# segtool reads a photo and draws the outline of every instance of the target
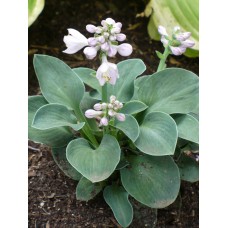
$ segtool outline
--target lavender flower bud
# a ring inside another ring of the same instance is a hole
[[[86,30],[91,33],[95,33],[97,28],[97,27],[91,24],[87,24],[89,25],[86,25]]]
[[[103,43],[101,46],[101,50],[104,51],[108,51],[109,50],[109,46],[107,42]]]
[[[108,115],[112,117],[116,115],[117,114],[114,110],[110,109],[108,112]]]
[[[116,97],[113,95],[111,95],[110,98],[110,103],[114,103],[116,101]]]
[[[99,42],[103,44],[105,41],[105,40],[104,36],[99,36],[97,39]]]
[[[102,103],[101,105],[103,110],[106,109],[107,105],[107,103]]]
[[[106,23],[110,25],[114,25],[115,23],[115,21],[111,18],[107,18],[105,21]]]
[[[190,40],[186,40],[181,42],[181,46],[187,48],[193,47],[195,44],[195,42]]]
[[[109,40],[111,41],[115,41],[116,40],[116,36],[115,35],[111,35],[110,37],[109,35]]]
[[[113,27],[111,30],[111,34],[118,33],[120,33],[121,29],[117,27]]]
[[[116,24],[115,22],[115,27],[118,27],[120,30],[122,27],[122,23],[118,22]]]
[[[109,33],[108,32],[104,32],[103,35],[106,39],[107,38],[109,37]]]
[[[86,47],[83,52],[85,53],[83,54],[85,54],[87,59],[94,59],[92,58],[96,57],[97,53],[97,49],[94,47]]]
[[[131,45],[127,43],[122,43],[124,44],[119,45],[117,50],[120,55],[123,56],[128,56],[132,53],[133,49]]]
[[[176,40],[180,41],[184,41],[190,37],[191,36],[191,32],[183,32],[185,33],[180,33],[175,35]]]
[[[116,34],[116,40],[122,42],[120,41],[124,41],[126,39],[126,35],[122,33],[118,33],[120,34]]]
[[[108,119],[106,117],[102,117],[104,118],[101,118],[100,122],[100,126],[108,126]]]
[[[171,49],[172,54],[178,56],[183,54],[186,50],[186,48],[184,47],[178,46],[180,47],[174,47],[170,46],[170,51]]]
[[[102,104],[98,103],[94,105],[93,108],[97,111],[103,110],[102,109]]]
[[[115,117],[120,121],[125,121],[126,117],[125,118],[125,114],[121,113],[117,113]]]
[[[104,113],[101,111],[96,111],[92,109],[88,109],[85,113],[85,116],[88,118],[94,118],[99,116]]]
[[[97,43],[97,39],[94,37],[90,37],[92,38],[88,38],[88,42],[89,46],[95,46]]]
[[[158,25],[158,31],[160,35],[164,36],[168,36],[168,35],[166,31],[165,27],[164,27],[160,25],[159,27]]]
[[[110,57],[114,57],[116,55],[118,46],[116,45],[111,45],[110,43],[108,53],[109,58]]]
[[[111,109],[113,108],[113,105],[112,104],[108,104],[108,108]]]

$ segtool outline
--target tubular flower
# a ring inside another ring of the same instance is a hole
[[[158,31],[161,36],[161,42],[163,43],[164,47],[166,47],[168,46],[171,53],[176,56],[181,55],[186,51],[186,48],[190,48],[194,46],[195,45],[194,41],[190,40],[187,40],[190,38],[191,34],[191,32],[181,32],[180,28],[179,26],[175,26],[173,29],[172,39],[171,37],[170,37],[163,26],[159,26],[158,29]]]
[[[113,85],[115,84],[117,79],[119,76],[118,72],[117,65],[109,62],[103,62],[99,68],[98,69],[96,74],[96,78],[97,78],[101,86],[102,86],[107,82],[108,82]]]
[[[63,41],[65,42],[67,49],[63,51],[64,53],[71,54],[75,53],[82,49],[84,47],[88,45],[88,41],[86,37],[81,34],[81,33],[74,29],[68,29],[68,33],[69,33],[66,37],[65,35]]]

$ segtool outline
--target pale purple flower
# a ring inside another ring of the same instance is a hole
[[[170,51],[171,49],[172,54],[178,56],[183,54],[186,50],[186,48],[184,47],[180,47],[182,46],[176,47],[170,46]]]
[[[97,53],[97,48],[95,47],[86,47],[83,52],[85,53],[83,54],[85,54],[87,59],[94,59],[92,58],[96,57]]]
[[[120,33],[121,29],[119,27],[115,27],[115,25],[111,30],[111,34]]]
[[[108,82],[113,85],[115,85],[116,81],[117,78],[119,77],[117,65],[112,63],[107,62],[103,62],[99,68],[98,69],[96,74],[96,78],[98,79],[101,86],[102,86],[107,82]]]
[[[189,48],[194,46],[195,44],[195,42],[191,40],[186,40],[181,42],[181,46],[186,47],[184,48]]]
[[[115,23],[114,27],[117,27],[121,29],[122,27],[122,23],[118,22],[116,23]]]
[[[111,18],[107,18],[106,20],[102,20],[102,24],[104,27],[105,23],[106,23],[110,25],[114,25],[115,23],[115,21]]]
[[[184,41],[190,37],[191,36],[191,32],[185,32],[183,33],[179,33],[175,35],[176,40],[180,41]]]
[[[89,25],[86,25],[86,30],[91,33],[95,33],[97,29],[97,27],[91,24],[87,24]]]
[[[89,39],[88,37],[88,42],[89,46],[95,46],[97,43],[97,39],[94,37],[90,37]]]
[[[94,110],[98,111],[102,110],[102,105],[103,104],[97,103],[93,106]]]
[[[115,117],[120,121],[125,121],[126,117],[125,118],[125,114],[121,113],[117,113]]]
[[[127,43],[122,43],[124,44],[119,45],[117,49],[118,53],[122,56],[128,56],[132,53],[133,49],[131,45]]]
[[[126,39],[126,35],[122,33],[118,33],[120,34],[116,34],[116,40],[122,42],[120,41],[124,41]]]
[[[114,110],[110,109],[108,112],[108,115],[112,117],[113,117],[117,114]]]
[[[92,109],[88,109],[85,113],[85,116],[88,118],[95,118],[103,114],[103,112],[101,111],[96,111]]]
[[[69,54],[73,54],[77,52],[84,47],[88,45],[88,41],[86,37],[76,30],[74,29],[68,29],[68,31],[69,35],[65,36],[64,35],[63,41],[65,42],[67,49],[62,52]]]
[[[108,119],[106,117],[102,117],[104,118],[101,118],[99,126],[108,126]]]
[[[165,28],[166,27],[164,27],[160,25],[159,27],[158,25],[158,31],[160,35],[164,36],[168,36],[167,32]]]
[[[110,35],[109,38],[110,41],[115,41],[116,39],[116,35]]]
[[[109,57],[114,57],[115,56],[117,52],[118,46],[116,45],[109,44],[109,48],[108,53],[107,53]]]
[[[100,46],[102,51],[108,51],[109,49],[109,44],[106,42],[104,43]]]
[[[164,46],[168,45],[169,41],[164,37],[166,36],[162,36],[161,38],[161,42],[162,42]]]
[[[103,44],[105,41],[105,37],[103,36],[99,36],[98,38],[97,36],[97,40],[101,43]]]

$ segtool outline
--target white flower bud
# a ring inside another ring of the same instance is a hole
[[[108,112],[108,115],[112,117],[116,115],[117,114],[114,110],[110,109]]]
[[[121,113],[117,113],[115,117],[120,121],[125,121],[126,117],[125,118],[125,114]]]
[[[99,42],[103,44],[105,41],[105,40],[104,36],[101,36],[97,37],[97,39]]]
[[[123,103],[120,102],[118,106],[119,110],[120,109],[123,107]]]
[[[116,40],[116,36],[114,35],[110,35],[109,38],[110,41],[115,41]]]
[[[95,118],[103,114],[103,112],[101,111],[96,111],[92,109],[88,109],[85,113],[85,116],[88,118]]]
[[[121,29],[117,27],[113,27],[111,30],[111,34],[118,33],[120,33]]]
[[[86,25],[86,30],[91,33],[95,33],[97,28],[97,27],[91,24],[87,24],[89,25]]]
[[[104,118],[101,118],[99,126],[108,126],[108,119],[106,117],[102,117]]]
[[[94,47],[86,47],[83,52],[85,53],[83,54],[85,54],[87,59],[94,59],[92,58],[96,57],[97,53],[97,49]]]
[[[122,27],[122,23],[118,22],[117,23],[116,22],[114,26],[119,28],[120,30]]]
[[[124,44],[119,45],[117,50],[120,55],[123,56],[128,56],[132,53],[133,49],[131,45],[127,43],[122,43]]]
[[[121,41],[120,42],[125,40],[126,39],[126,35],[122,33],[118,33],[120,34],[116,34],[116,37],[117,41]]]
[[[119,102],[120,103],[117,99],[114,103],[115,106],[119,106]]]
[[[103,110],[106,109],[107,105],[107,103],[102,103],[101,105]]]
[[[178,32],[179,30],[180,32],[180,27],[179,26],[175,26],[173,30],[174,33]]]
[[[97,39],[94,37],[90,37],[92,38],[88,38],[88,44],[91,46],[95,46],[97,43]]]
[[[108,108],[111,109],[113,109],[113,105],[112,104],[108,104]]]
[[[104,51],[108,51],[109,50],[109,46],[107,42],[103,43],[101,46],[101,50]]]
[[[108,32],[104,32],[103,35],[106,39],[107,38],[109,37],[109,33]]]
[[[164,27],[160,25],[159,27],[158,25],[158,31],[160,35],[164,36],[168,36],[168,35],[166,31],[165,27]]]
[[[110,57],[114,57],[116,55],[118,46],[116,45],[111,45],[110,43],[108,53],[109,58]]]
[[[116,97],[113,95],[111,95],[110,98],[110,103],[114,103],[116,101]]]
[[[100,34],[102,31],[102,27],[96,27],[96,31],[94,31],[98,34]]]
[[[102,110],[102,105],[100,103],[96,103],[93,107],[96,111],[98,111]]]
[[[105,21],[106,23],[110,25],[114,25],[115,23],[115,21],[111,18],[107,18]]]
[[[164,46],[168,45],[168,41],[169,42],[165,37],[166,36],[162,36],[161,38],[161,42],[162,42]]]

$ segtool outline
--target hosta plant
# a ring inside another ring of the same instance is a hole
[[[141,59],[130,59],[114,64],[109,60],[118,54],[122,56],[129,56],[133,50],[131,45],[127,43],[119,44],[127,38],[121,31],[122,24],[110,18],[101,21],[101,26],[87,25],[85,29],[94,36],[87,38],[75,29],[68,29],[69,34],[63,37],[67,48],[63,51],[67,54],[73,54],[85,47],[84,54],[91,60],[98,56],[102,64],[96,70],[85,67],[80,67],[72,69],[62,61],[57,58],[45,55],[34,55],[34,67],[39,83],[42,95],[30,96],[28,101],[29,107],[29,139],[50,146],[54,160],[63,172],[72,179],[79,181],[76,190],[76,200],[88,201],[102,191],[105,200],[112,210],[117,221],[123,227],[129,226],[133,218],[132,198],[151,208],[163,208],[173,203],[178,196],[181,179],[193,182],[198,180],[198,119],[198,76],[191,72],[180,68],[166,68],[166,59],[169,54],[179,55],[194,44],[189,38],[191,34],[187,32],[181,32],[179,27],[174,27],[172,36],[167,34],[165,27],[159,26],[159,32],[165,49],[164,54],[157,52],[160,62],[156,73],[149,75],[142,75],[146,67]],[[84,86],[91,87],[87,92]]]

